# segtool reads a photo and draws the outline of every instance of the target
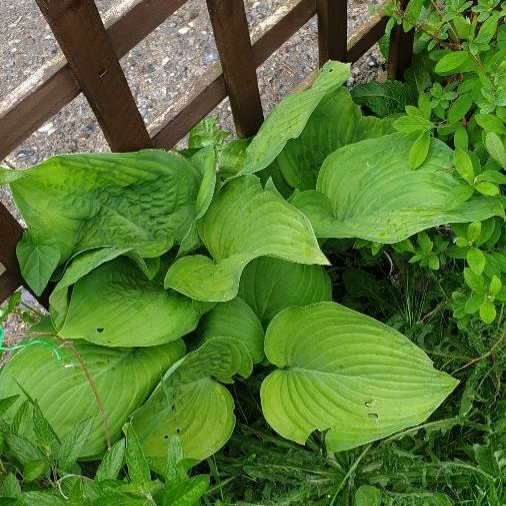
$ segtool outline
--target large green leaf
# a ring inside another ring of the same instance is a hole
[[[457,380],[434,369],[431,360],[417,347],[401,334],[371,318],[334,303],[324,302],[312,306],[287,308],[274,319],[266,332],[265,350],[268,360],[279,368],[262,383],[261,394],[263,412],[269,424],[284,437],[302,444],[314,430],[327,431],[326,440],[329,451],[342,451],[384,437],[407,427],[421,423],[435,410],[457,385]]]
[[[346,82],[350,75],[350,65],[337,62],[327,62],[311,89],[298,93],[289,96],[279,104],[275,108],[264,123],[246,151],[245,167],[241,173],[246,174],[255,173],[269,166],[283,149],[290,139],[296,139],[301,134],[311,115],[327,93],[333,91]]]
[[[401,132],[383,137],[367,140],[340,148],[326,159],[319,174],[316,191],[306,191],[295,196],[291,203],[308,215],[318,238],[359,238],[386,244],[399,242],[422,230],[443,224],[482,221],[492,216],[505,214],[498,199],[483,197],[474,197],[466,201],[469,197],[468,185],[457,180],[452,174],[452,151],[439,141],[432,139],[429,155],[424,164],[416,170],[411,170],[408,165],[409,152],[413,141]]]
[[[21,385],[32,398],[36,399],[44,415],[60,438],[69,433],[76,424],[90,417],[94,420],[92,432],[80,455],[81,458],[93,457],[105,450],[105,437],[104,426],[96,398],[78,359],[67,346],[60,347],[63,359],[59,362],[45,346],[30,346],[13,356],[5,366],[0,374],[0,398],[20,394],[20,399],[9,411],[11,417],[25,396],[17,384]],[[145,400],[166,370],[184,355],[185,348],[181,340],[163,346],[141,349],[114,349],[101,347],[83,342],[74,342],[75,348],[85,364],[87,372],[92,379],[105,410],[112,442],[120,437],[123,424],[134,410]],[[61,342],[53,339],[54,346],[59,346]]]
[[[233,375],[250,376],[252,369],[252,363],[248,351],[238,340],[224,337],[208,340],[199,348],[174,365],[166,374],[158,387],[145,404],[133,414],[132,423],[142,443],[145,453],[149,457],[166,457],[170,438],[177,434],[181,437],[185,457],[201,460],[208,457],[220,449],[231,436],[235,423],[233,398],[229,392],[220,382],[231,383]]]
[[[59,265],[63,265],[69,258],[88,249],[109,247],[129,248],[137,251],[141,257],[149,258],[159,256],[170,249],[174,243],[182,240],[194,218],[195,204],[201,178],[196,168],[190,163],[181,158],[161,150],[147,150],[136,153],[122,154],[91,154],[59,156],[25,171],[0,171],[0,184],[10,183],[13,197],[37,244],[45,244],[50,236],[58,245],[60,254]],[[28,282],[39,289],[48,280],[47,268],[41,277],[33,276]],[[35,248],[33,252],[41,257],[39,261],[31,260],[32,264],[43,263],[44,252]]]
[[[275,315],[285,308],[295,305],[306,305],[318,302],[332,300],[332,290],[330,278],[322,266],[296,264],[273,258],[263,257],[251,262],[244,271],[240,283],[239,294],[254,311],[262,323],[266,327]]]
[[[80,279],[74,286],[70,303],[64,324],[59,330],[59,334],[66,339],[81,339],[104,346],[117,347],[153,346],[173,341],[191,332],[196,328],[201,315],[198,307],[193,301],[171,290],[167,291],[156,281],[149,281],[144,275],[128,258],[118,258],[99,267]]]
[[[300,190],[314,189],[321,166],[325,159],[338,148],[369,138],[377,137],[394,132],[391,120],[383,120],[372,117],[363,117],[359,107],[353,101],[347,88],[342,87],[327,94],[312,114],[305,127],[298,138],[289,141],[277,158],[278,168],[289,185]]]
[[[257,177],[251,175],[238,178],[227,184],[215,198],[203,220],[199,224],[199,235],[213,258],[200,255],[184,257],[176,261],[169,269],[165,281],[166,286],[197,300],[216,302],[231,300],[236,296],[242,271],[250,261],[261,256],[271,256],[303,264],[328,264],[327,260],[320,250],[310,224],[306,217],[272,191],[263,190]]]
[[[202,339],[207,340],[219,337],[229,337],[237,340],[243,344],[247,349],[254,363],[260,363],[264,357],[264,337],[265,333],[259,320],[249,305],[239,297],[227,302],[218,304],[209,312],[203,317],[198,330]]]

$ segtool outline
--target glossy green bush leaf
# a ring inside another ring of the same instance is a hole
[[[265,334],[262,326],[258,318],[248,304],[238,296],[231,301],[219,304],[203,317],[198,329],[198,331],[202,339],[207,340],[219,337],[228,337],[237,340],[245,346],[250,354],[253,363],[260,363],[264,357],[264,338]]]
[[[324,67],[312,87],[308,90],[291,95],[277,105],[264,123],[246,151],[245,166],[241,174],[252,174],[268,167],[283,149],[290,139],[296,139],[301,134],[311,115],[323,99],[326,94],[333,91],[346,82],[350,75],[350,65],[337,62],[328,62]]]
[[[176,340],[196,329],[201,314],[198,307],[193,301],[171,290],[167,291],[158,282],[147,280],[129,259],[119,258],[97,268],[75,284],[65,321],[58,334],[67,339],[80,339],[104,346],[117,347],[154,346]]]
[[[310,224],[305,216],[272,191],[263,190],[259,180],[253,175],[238,178],[228,183],[215,198],[204,218],[199,224],[199,235],[213,259],[202,255],[190,256],[179,259],[169,268],[164,285],[197,300],[216,302],[231,300],[237,295],[241,273],[246,265],[254,259],[263,256],[272,256],[303,264],[327,264],[328,262],[319,247]]]
[[[428,156],[431,142],[431,137],[429,131],[424,131],[420,133],[412,147],[409,154],[409,159],[408,159],[410,168],[417,169],[424,163]]]
[[[495,215],[503,215],[504,211],[498,200],[479,197],[469,198],[468,185],[458,181],[449,173],[452,166],[452,151],[439,141],[432,139],[428,158],[418,170],[411,170],[407,162],[412,141],[401,133],[368,140],[341,148],[327,158],[320,172],[316,191],[304,192],[295,196],[291,203],[308,215],[318,238],[360,238],[384,244],[397,243],[425,229],[445,224],[480,221]]]
[[[430,359],[403,335],[371,318],[334,303],[324,302],[312,306],[287,308],[274,319],[267,331],[265,346],[266,356],[278,369],[269,375],[262,385],[261,396],[264,415],[271,426],[284,437],[302,444],[314,430],[327,431],[326,439],[328,451],[342,451],[387,436],[407,427],[421,423],[435,410],[457,385],[457,380],[434,369]]]
[[[220,382],[231,383],[233,375],[250,376],[252,369],[252,361],[246,348],[238,340],[224,337],[207,340],[201,347],[187,355],[170,369],[147,402],[133,415],[132,424],[138,434],[146,455],[150,457],[166,457],[170,438],[177,434],[181,437],[185,457],[201,460],[207,458],[223,446],[231,435],[235,424],[234,403],[231,394]]]
[[[344,86],[327,94],[311,115],[299,137],[288,141],[285,147],[276,159],[277,165],[283,177],[290,186],[299,190],[314,189],[320,168],[327,156],[342,146],[368,138],[378,137],[389,133],[393,133],[392,120],[382,120],[372,117],[363,117],[359,107],[353,101],[348,90]]]
[[[89,417],[93,417],[93,426],[90,437],[80,453],[79,458],[92,457],[104,451],[105,445],[104,427],[96,399],[78,360],[69,348],[61,347],[62,358],[59,362],[45,346],[31,346],[19,352],[11,358],[0,373],[0,398],[20,394],[20,399],[9,411],[11,417],[25,397],[16,382],[18,382],[39,405],[44,415],[60,438],[66,435],[80,422]],[[163,373],[184,354],[184,345],[181,340],[167,345],[143,349],[114,349],[100,347],[83,342],[75,342],[74,346],[84,362],[89,373],[93,380],[107,415],[110,434],[113,442],[121,436],[121,428],[128,417],[147,397]],[[53,339],[54,345],[59,346],[61,342]]]
[[[504,143],[499,135],[493,132],[489,132],[486,136],[486,147],[491,156],[504,168],[506,168],[506,149]]]
[[[46,244],[49,239],[58,245],[60,266],[77,253],[94,248],[116,247],[136,250],[141,257],[157,257],[169,250],[175,242],[179,242],[187,231],[194,216],[195,201],[200,185],[199,172],[187,161],[161,150],[147,150],[128,154],[94,154],[72,155],[56,157],[25,171],[0,171],[0,184],[9,183],[16,203],[32,234],[34,243]],[[37,285],[38,291],[48,277],[49,270],[46,265]],[[51,265],[55,263],[56,253],[51,256]]]
[[[330,278],[322,266],[296,264],[273,258],[263,257],[251,262],[244,271],[241,280],[239,294],[254,311],[262,323],[266,327],[275,315],[285,308],[295,305],[306,305],[318,302],[332,300],[332,290]]]

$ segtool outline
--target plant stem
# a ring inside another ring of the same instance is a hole
[[[466,369],[476,363],[484,360],[491,356],[503,343],[506,339],[506,331],[504,331],[499,339],[490,349],[490,350],[481,356],[474,359],[454,371],[452,374],[453,375]]]

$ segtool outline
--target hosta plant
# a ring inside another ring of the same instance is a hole
[[[173,436],[179,436],[185,457],[199,460],[210,456],[226,443],[235,428],[234,401],[229,385],[254,373],[264,378],[259,397],[266,420],[277,433],[302,445],[313,431],[324,432],[328,451],[335,452],[371,442],[424,421],[453,390],[458,382],[444,372],[435,370],[429,357],[404,336],[380,322],[333,301],[335,251],[356,240],[395,245],[427,229],[461,223],[484,222],[504,213],[499,196],[472,193],[454,170],[455,153],[439,140],[430,139],[426,158],[415,172],[408,164],[411,143],[395,130],[393,120],[365,117],[342,84],[349,78],[349,65],[328,63],[311,89],[289,97],[277,107],[251,142],[240,140],[229,143],[209,119],[193,130],[187,149],[178,153],[150,150],[129,154],[85,154],[56,157],[25,171],[0,170],[0,181],[9,186],[28,227],[17,249],[24,278],[37,294],[50,289],[50,317],[32,329],[32,336],[45,337],[49,345],[62,349],[60,361],[47,347],[31,346],[13,356],[0,374],[0,398],[20,395],[5,415],[12,420],[24,398],[32,398],[60,439],[80,421],[91,420],[87,440],[79,448],[80,459],[95,459],[120,437],[125,424],[134,429],[150,463],[164,459]]]

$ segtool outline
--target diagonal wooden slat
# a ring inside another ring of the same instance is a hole
[[[249,137],[254,135],[260,127],[264,119],[249,30],[243,0],[206,0],[215,38],[217,48],[220,55],[220,60],[226,87],[237,132],[240,137]]]
[[[132,151],[151,146],[151,141],[143,120],[138,110],[124,74],[102,21],[98,10],[93,0],[35,0],[53,32],[103,131],[107,141],[113,151]]]
[[[33,75],[6,97],[0,100],[0,160],[4,158],[43,124],[79,95],[81,89],[64,57],[60,56],[50,61],[32,74]],[[126,0],[106,14],[104,22],[113,47],[118,58],[123,57],[157,27],[184,4],[187,0]]]

